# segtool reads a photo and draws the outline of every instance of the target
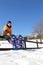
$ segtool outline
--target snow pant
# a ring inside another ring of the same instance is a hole
[[[9,41],[10,39],[10,37],[6,35],[7,36],[4,36],[5,39]]]
[[[10,36],[7,36],[7,31],[3,31],[3,35],[5,39],[9,41],[10,40]]]

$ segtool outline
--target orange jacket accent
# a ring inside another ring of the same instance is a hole
[[[7,36],[11,36],[12,32],[12,28],[9,28],[9,27],[5,25],[3,31],[7,31],[6,30],[8,31]]]

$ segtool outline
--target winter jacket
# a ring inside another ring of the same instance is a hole
[[[7,31],[7,35],[6,33],[7,36],[11,36],[12,32],[12,29],[10,25],[10,27],[7,25],[5,25],[3,29],[3,31]]]

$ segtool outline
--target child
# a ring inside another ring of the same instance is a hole
[[[10,40],[9,39],[12,33],[12,25],[11,21],[8,21],[6,25],[4,26],[3,31],[3,36],[4,36],[6,40]]]

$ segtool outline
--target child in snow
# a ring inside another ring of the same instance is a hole
[[[11,21],[8,21],[6,25],[4,26],[3,31],[3,36],[4,36],[6,40],[10,40],[9,39],[12,33],[12,25]]]

